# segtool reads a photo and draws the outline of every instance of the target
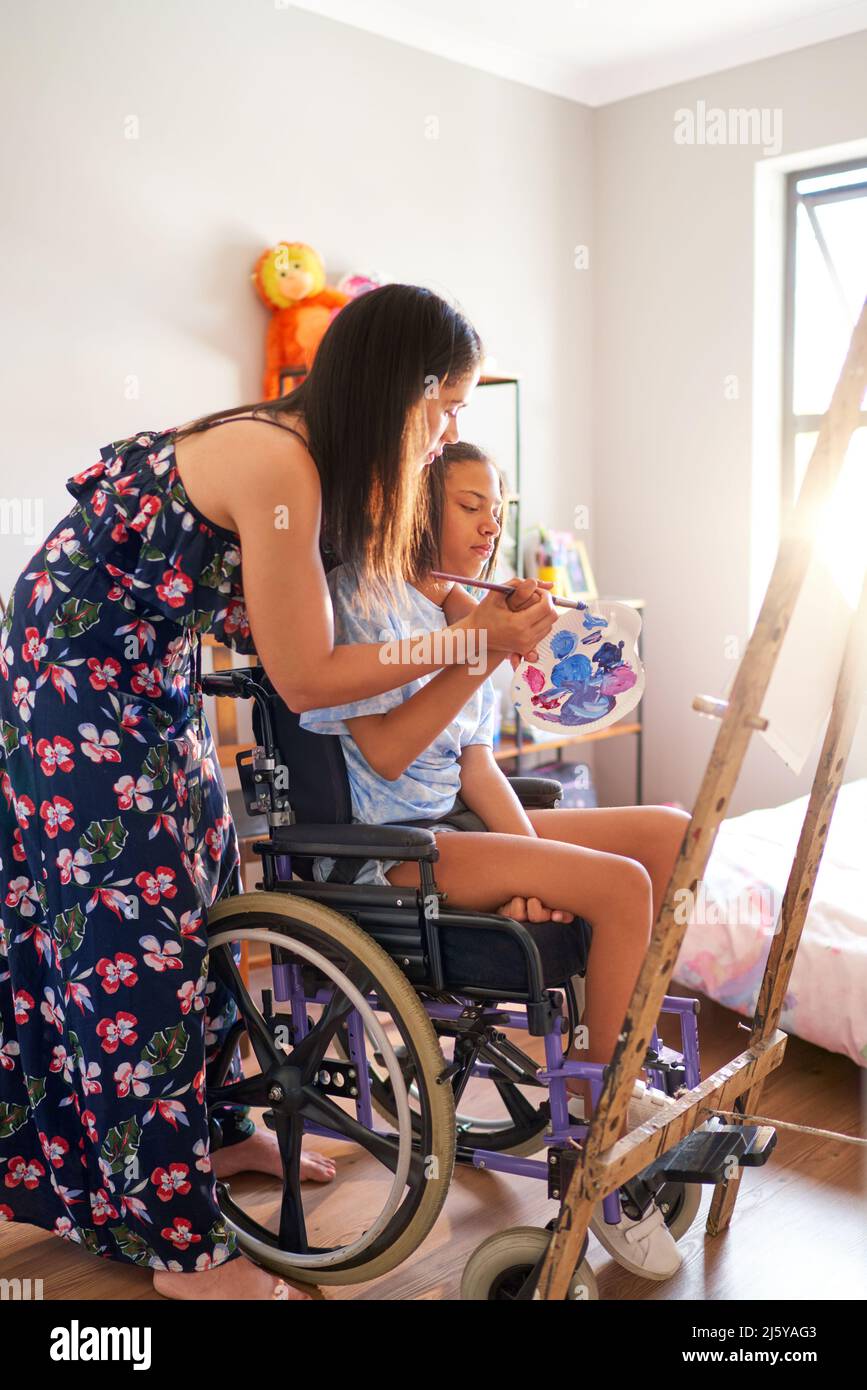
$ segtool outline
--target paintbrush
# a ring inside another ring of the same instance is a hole
[[[456,582],[473,587],[502,593],[508,595],[513,591],[511,586],[444,572],[432,571],[430,576],[435,579]],[[551,596],[554,604],[560,607],[577,610],[585,610],[590,607],[586,602]]]

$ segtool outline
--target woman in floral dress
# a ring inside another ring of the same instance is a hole
[[[327,333],[309,377],[291,397],[106,444],[97,461],[67,481],[75,502],[20,574],[0,628],[0,1219],[41,1226],[101,1257],[151,1267],[159,1292],[181,1298],[304,1297],[245,1258],[218,1207],[215,1179],[245,1166],[281,1173],[274,1136],[256,1129],[243,1107],[223,1105],[214,1114],[223,1142],[212,1158],[205,1088],[209,1062],[235,1015],[234,999],[208,975],[206,915],[237,874],[238,845],[198,683],[201,632],[244,652],[255,651],[292,708],[341,703],[399,686],[437,667],[383,663],[378,646],[335,647],[319,542],[386,580],[398,573],[412,540],[419,469],[456,435],[455,416],[477,380],[481,343],[467,320],[428,291],[398,284],[372,292],[344,309]],[[459,623],[485,629],[490,650],[527,651],[550,629],[555,615],[548,598],[528,581],[524,611],[514,612],[494,594]],[[310,1154],[303,1175],[327,1180],[333,1169]],[[474,676],[455,666],[436,679],[465,681],[468,697]],[[175,444],[186,438],[190,446],[182,480]],[[290,524],[281,528],[274,514],[288,493]]]

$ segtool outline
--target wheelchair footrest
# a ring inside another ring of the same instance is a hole
[[[768,1126],[720,1125],[712,1128],[701,1127],[683,1139],[671,1150],[638,1175],[646,1187],[654,1189],[669,1181],[709,1184],[715,1184],[725,1179],[732,1158],[736,1158],[738,1166],[759,1166],[766,1162],[776,1144],[776,1131]]]

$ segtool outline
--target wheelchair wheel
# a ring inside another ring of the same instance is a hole
[[[489,1237],[474,1251],[466,1265],[461,1285],[461,1300],[466,1301],[515,1301],[522,1286],[538,1261],[545,1253],[551,1238],[550,1230],[531,1227],[516,1227]],[[569,1283],[568,1299],[578,1301],[595,1301],[599,1298],[597,1283],[590,1265],[583,1253]]]
[[[656,1202],[662,1212],[668,1230],[676,1241],[681,1239],[692,1226],[700,1207],[702,1196],[702,1185],[698,1183],[669,1182],[663,1185],[656,1194]]]
[[[231,1103],[263,1107],[265,1124],[277,1134],[284,1170],[282,1192],[263,1194],[258,1182],[252,1199],[242,1200],[240,1177],[217,1183],[221,1209],[245,1253],[264,1266],[292,1279],[321,1284],[358,1283],[377,1277],[403,1262],[430,1232],[445,1200],[454,1164],[455,1118],[450,1086],[437,1083],[445,1064],[434,1031],[414,989],[388,955],[359,927],[331,909],[298,897],[260,891],[226,899],[208,911],[209,972],[222,981],[236,1000],[239,1018],[227,1034],[206,1090],[209,1106]],[[381,1054],[395,1097],[393,1134],[361,1124],[350,1101],[348,1071],[337,1063],[334,1034],[354,1009],[366,1035]],[[290,1013],[265,1013],[262,988],[243,984],[232,947],[243,941],[271,946],[272,969],[285,965],[300,966],[321,992],[321,1003],[308,1007],[306,1036],[298,1037]],[[333,1210],[329,1217],[327,1185],[301,1186],[299,1172],[302,1135],[309,1126],[324,1127],[329,1136],[358,1147],[350,1162],[356,1187],[351,1234],[346,1234]],[[412,1112],[395,1051],[380,1015],[385,1015],[411,1061],[418,1095]],[[225,1084],[236,1048],[245,1031],[253,1049],[242,1080]],[[311,1244],[307,1221],[312,1221],[322,1245]]]

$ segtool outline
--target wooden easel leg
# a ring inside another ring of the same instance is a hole
[[[744,1170],[739,1165],[732,1175],[715,1186],[706,1222],[706,1232],[712,1236],[717,1236],[727,1229],[733,1215]],[[740,1096],[732,1108],[745,1114],[756,1113],[764,1083],[764,1079]]]
[[[586,1176],[584,1168],[584,1156],[576,1168],[571,1183],[580,1185],[570,1205],[562,1205],[557,1228],[553,1235],[547,1259],[541,1272],[534,1298],[544,1300],[565,1300],[576,1262],[566,1250],[574,1249],[580,1253],[592,1217],[595,1199],[585,1193],[584,1187]]]

